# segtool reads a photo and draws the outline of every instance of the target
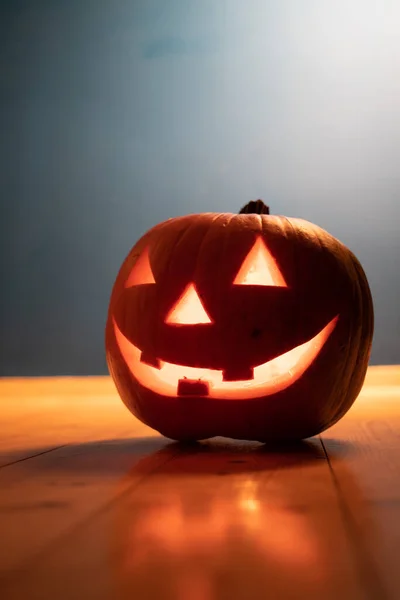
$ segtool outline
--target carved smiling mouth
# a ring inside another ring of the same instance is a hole
[[[113,326],[118,346],[125,361],[135,379],[143,386],[158,394],[171,397],[198,396],[220,399],[248,399],[267,396],[283,390],[298,380],[314,361],[336,326],[339,317],[336,316],[315,336],[306,342],[277,357],[253,368],[253,379],[237,381],[223,381],[223,371],[210,369],[184,366],[166,362],[160,364],[160,368],[152,366],[141,361],[141,351],[125,337],[113,319]]]

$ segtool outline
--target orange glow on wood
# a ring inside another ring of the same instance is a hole
[[[123,357],[133,376],[145,387],[164,396],[177,397],[179,381],[185,379],[207,383],[209,391],[206,397],[224,399],[247,399],[267,396],[283,390],[298,380],[301,376],[314,361],[334,329],[338,320],[338,316],[333,319],[315,336],[307,342],[263,364],[254,367],[254,378],[250,380],[238,381],[224,381],[222,371],[218,370],[191,367],[164,362],[159,369],[141,362],[141,351],[125,337],[114,319],[114,330],[117,342]]]
[[[167,316],[165,322],[171,324],[189,324],[212,323],[204,308],[193,283],[191,283],[185,290],[180,298]]]
[[[149,257],[149,251],[147,247],[139,257],[136,262],[125,284],[125,289],[137,285],[150,284],[154,284],[155,282],[154,276],[151,267]]]
[[[280,479],[282,469],[275,468],[274,474],[279,483],[267,488],[261,484],[265,470],[258,473],[229,473],[224,485],[216,487],[210,474],[196,473],[196,479],[183,472],[179,478],[185,482],[184,491],[172,487],[171,482],[175,480],[171,473],[157,474],[158,489],[164,490],[162,494],[155,493],[155,485],[146,489],[153,502],[138,503],[134,496],[119,510],[117,523],[123,534],[123,577],[142,580],[143,573],[147,573],[147,582],[154,578],[154,567],[165,563],[169,572],[176,572],[176,577],[167,581],[165,589],[171,590],[173,584],[181,586],[183,573],[184,592],[164,595],[179,600],[215,600],[221,597],[220,578],[212,576],[218,563],[220,571],[229,565],[232,577],[242,569],[248,579],[260,569],[265,575],[267,592],[259,597],[272,598],[287,598],[288,594],[269,594],[272,572],[283,573],[284,578],[304,582],[309,591],[311,582],[323,580],[332,561],[325,553],[329,546],[308,511],[290,508],[289,494],[295,490],[308,501],[308,495],[304,496],[305,484],[297,473],[294,480],[292,472],[289,487],[286,474]],[[193,589],[204,591],[204,585],[197,586],[199,581],[210,582],[212,589],[209,595],[193,594]],[[214,489],[214,496],[204,490],[204,480]],[[174,465],[182,466],[187,461],[173,457]],[[258,597],[247,593],[233,598]],[[224,454],[232,459],[244,454]],[[206,462],[214,465],[215,455]],[[257,589],[260,589],[260,578],[256,576]],[[199,463],[194,460],[190,463],[198,467]],[[233,597],[229,593],[222,597]]]
[[[285,280],[273,256],[271,255],[261,237],[258,237],[256,241],[246,257],[233,283],[236,285],[255,285],[272,286],[287,287]]]

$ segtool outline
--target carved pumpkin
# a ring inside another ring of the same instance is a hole
[[[304,220],[269,215],[266,205],[258,201],[249,203],[238,215],[209,213],[173,218],[154,227],[135,244],[122,265],[111,296],[106,331],[106,352],[109,369],[124,403],[140,420],[172,439],[195,440],[218,436],[265,441],[272,439],[299,439],[317,434],[337,421],[350,407],[360,391],[367,368],[373,334],[373,309],[369,286],[361,266],[350,250],[324,230]]]

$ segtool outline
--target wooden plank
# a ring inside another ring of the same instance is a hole
[[[53,452],[42,454],[35,458],[17,463],[0,471],[0,574],[4,575],[8,572],[16,569],[51,546],[57,539],[102,510],[119,494],[124,492],[124,486],[116,486],[123,474],[144,457],[168,445],[168,441],[160,436],[145,438],[99,442],[67,446]],[[164,457],[162,453],[156,456],[162,461]],[[133,479],[126,485],[136,483]]]
[[[273,452],[220,440],[214,450],[184,452],[137,421],[120,402],[109,378],[77,378],[0,380],[0,558],[0,595],[3,600],[21,598],[123,598],[190,598],[196,600],[258,598],[260,588],[268,598],[320,597],[382,600],[399,598],[400,582],[397,565],[400,546],[399,440],[400,436],[400,367],[375,367],[370,369],[360,399],[340,422],[321,436],[332,470],[314,439],[310,451],[306,446]]]
[[[282,450],[265,449],[261,444],[240,444],[221,439],[189,450],[173,445],[158,452],[146,456],[114,483],[117,490],[114,501],[59,539],[55,545],[23,567],[9,573],[3,580],[3,600],[22,598],[39,599],[82,597],[89,599],[181,599],[208,600],[214,598],[240,600],[264,597],[273,599],[310,598],[365,600],[372,597],[361,581],[356,558],[345,530],[335,488],[328,465],[318,440]],[[80,448],[81,456],[91,463],[93,451]],[[44,514],[43,527],[49,527],[48,512]]]
[[[99,440],[146,436],[153,436],[154,432],[134,418],[119,398],[110,377],[64,377],[60,378],[0,379],[0,468],[7,465],[70,443],[78,443]]]
[[[376,585],[380,593],[379,598],[389,598],[396,600],[400,597],[400,572],[399,567],[400,545],[400,367],[380,367],[369,371],[369,376],[360,396],[346,417],[321,436],[326,449],[349,522],[348,526],[361,553],[369,567],[365,577],[372,574],[371,586]]]

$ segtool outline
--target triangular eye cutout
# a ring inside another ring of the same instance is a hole
[[[129,288],[133,286],[145,284],[154,284],[155,282],[154,276],[150,265],[149,256],[149,251],[147,247],[139,257],[136,262],[128,278],[125,283],[125,288]]]
[[[212,323],[204,308],[193,283],[191,283],[185,290],[177,302],[166,317],[165,322],[169,324],[189,324]]]
[[[240,269],[233,282],[236,285],[248,285],[271,286],[287,287],[285,280],[277,265],[276,261],[267,248],[261,237],[258,237],[242,264]]]

